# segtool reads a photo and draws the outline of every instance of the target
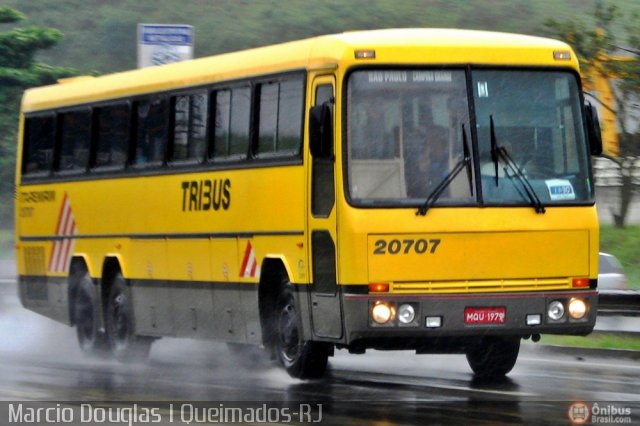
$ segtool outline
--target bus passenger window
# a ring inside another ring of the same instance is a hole
[[[189,127],[190,111],[190,100],[189,96],[175,96],[174,113],[174,142],[172,160],[183,160],[188,158]]]
[[[231,92],[228,90],[220,90],[211,96],[215,96],[215,116],[214,145],[212,154],[214,159],[220,159],[228,156],[230,151],[229,144],[230,140],[229,135],[230,118],[231,96]]]
[[[278,118],[278,101],[279,83],[271,83],[269,84],[262,84],[259,89],[260,106],[259,107],[258,142],[258,155],[276,151],[278,132],[277,126]]]
[[[206,92],[196,94],[176,96],[174,102],[174,135],[173,142],[172,161],[193,160],[203,161],[206,146],[208,97]]]
[[[91,110],[62,113],[60,117],[61,123],[61,136],[60,155],[57,166],[57,170],[63,172],[81,172],[86,170],[89,158],[89,151],[91,136]]]
[[[297,155],[301,144],[303,85],[301,80],[294,80],[278,83],[263,84],[260,88],[259,130],[258,145],[258,157],[262,154],[290,155]]]
[[[278,143],[275,151],[297,154],[300,150],[302,139],[302,121],[304,88],[302,80],[283,81],[280,86],[280,92],[278,112]]]
[[[221,90],[216,93],[216,109],[213,160],[236,160],[246,158],[249,146],[249,126],[251,107],[251,90],[248,86],[229,90]]]
[[[97,112],[98,115],[97,122],[98,127],[95,160],[95,167],[110,167],[123,168],[127,161],[128,146],[130,134],[130,108],[128,104],[119,104],[100,108]]]
[[[229,138],[229,156],[236,158],[245,158],[248,152],[249,142],[249,129],[251,105],[251,91],[249,87],[243,88],[232,89],[231,102],[230,133]]]
[[[54,135],[55,129],[54,114],[43,116],[26,118],[25,125],[24,150],[22,168],[22,173],[26,175],[33,174],[42,174],[51,170],[53,163]]]
[[[154,164],[156,165],[164,163],[168,134],[168,121],[169,111],[168,102],[164,99],[156,99],[152,101],[143,101],[138,104],[137,109],[137,116],[138,120],[136,145],[134,163],[136,165]]]

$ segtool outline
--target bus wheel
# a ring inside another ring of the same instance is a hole
[[[80,347],[84,353],[94,355],[105,355],[109,349],[106,333],[99,329],[99,308],[95,288],[89,275],[86,271],[83,276],[78,281],[75,299],[75,307],[74,316],[76,324],[76,330],[78,342]]]
[[[499,378],[504,376],[511,371],[515,364],[518,356],[520,345],[520,337],[484,337],[480,343],[467,348],[466,355],[469,364],[476,376],[484,378]]]
[[[296,306],[295,299],[290,284],[286,284],[279,297],[276,312],[277,335],[276,348],[277,357],[291,377],[303,379],[309,379],[322,377],[326,369],[330,349],[329,344],[322,342],[302,341],[301,322]]]
[[[114,356],[120,361],[137,360],[143,360],[148,357],[152,340],[151,338],[134,335],[133,318],[133,313],[131,305],[130,291],[122,274],[118,272],[113,279],[107,305],[106,326],[109,343]]]

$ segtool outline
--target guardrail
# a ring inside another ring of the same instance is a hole
[[[602,290],[599,292],[598,307],[598,316],[632,316],[636,317],[640,316],[640,291],[622,290]]]

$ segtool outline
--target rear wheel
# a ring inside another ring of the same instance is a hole
[[[131,303],[130,292],[125,280],[121,273],[117,273],[113,279],[107,305],[106,325],[108,340],[112,351],[115,357],[121,361],[136,360],[143,360],[148,357],[152,340],[151,338],[135,335],[134,331],[133,312]]]
[[[108,353],[109,346],[105,331],[99,328],[99,305],[96,291],[88,272],[84,271],[78,281],[75,295],[74,312],[74,317],[76,325],[76,332],[79,345],[84,353],[92,355],[104,355]]]
[[[466,355],[469,364],[476,376],[486,378],[499,378],[504,376],[511,371],[515,364],[518,356],[520,344],[520,337],[485,337],[477,344],[467,348]]]
[[[276,317],[275,322],[277,329],[277,335],[275,348],[277,357],[290,376],[302,379],[320,378],[325,373],[330,349],[330,344],[322,342],[304,341],[301,332],[301,324],[291,284],[287,283],[283,288],[279,297],[275,313]]]

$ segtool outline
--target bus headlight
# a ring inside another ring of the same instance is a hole
[[[577,298],[573,298],[569,300],[568,308],[569,314],[571,318],[578,320],[583,318],[586,314],[588,309],[585,301],[581,299]]]
[[[405,324],[409,324],[413,322],[415,318],[415,310],[413,306],[409,304],[401,304],[398,309],[398,319],[400,323]]]
[[[561,319],[563,318],[565,313],[565,309],[563,303],[560,301],[556,300],[549,303],[548,308],[548,317],[552,320],[556,321]]]
[[[394,318],[395,314],[395,308],[387,302],[377,301],[371,311],[371,316],[374,321],[379,324],[384,324],[388,322]]]

